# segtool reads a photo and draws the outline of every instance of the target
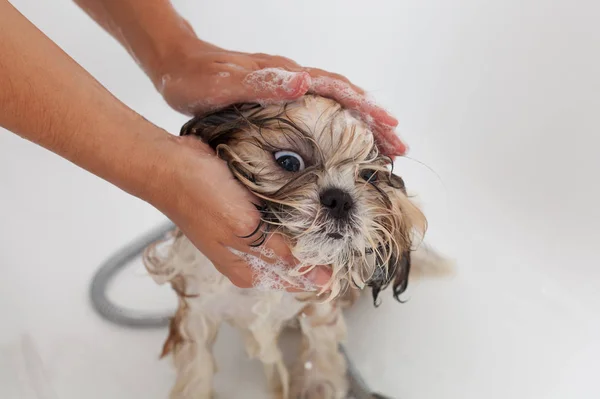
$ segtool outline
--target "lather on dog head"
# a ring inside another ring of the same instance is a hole
[[[403,179],[391,173],[392,161],[379,153],[373,135],[366,125],[334,101],[320,97],[308,95],[292,103],[281,105],[237,104],[216,112],[194,118],[182,128],[181,135],[195,135],[211,146],[228,165],[238,180],[264,201],[263,222],[250,239],[254,245],[261,245],[267,230],[281,234],[288,238],[294,255],[305,265],[331,264],[333,271],[331,287],[334,296],[351,284],[361,288],[371,286],[375,302],[379,292],[393,282],[393,292],[396,300],[407,287],[413,236],[424,233],[426,221],[422,213],[407,197]]]

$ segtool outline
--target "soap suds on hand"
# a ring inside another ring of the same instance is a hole
[[[258,253],[258,256],[240,251],[233,248],[228,248],[231,252],[244,260],[249,266],[253,273],[253,287],[262,291],[277,291],[286,290],[289,286],[306,291],[316,291],[317,287],[309,280],[305,276],[294,275],[295,267],[286,262],[280,257],[276,255],[272,249],[261,247],[250,249],[254,252]]]
[[[285,99],[280,97],[286,95],[293,96],[295,93],[304,94],[308,88],[311,82],[310,77],[306,72],[293,72],[278,68],[267,68],[255,71],[247,75],[243,81],[244,84],[252,88],[259,96],[256,100],[259,103],[264,105],[268,104],[285,102]],[[260,98],[260,95],[266,95],[266,97]]]

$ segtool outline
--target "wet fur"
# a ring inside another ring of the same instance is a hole
[[[370,286],[375,304],[381,291],[392,285],[392,295],[398,300],[408,285],[414,241],[420,239],[426,228],[426,218],[407,196],[403,180],[391,172],[392,161],[379,153],[372,134],[363,123],[333,101],[313,96],[307,96],[291,104],[263,106],[256,104],[240,104],[193,119],[182,128],[181,135],[194,135],[209,144],[228,165],[236,178],[264,202],[258,206],[263,214],[262,223],[246,237],[250,246],[262,245],[267,233],[281,234],[288,240],[295,256],[307,264],[329,264],[333,272],[327,301],[313,293],[294,294],[239,289],[218,273],[206,258],[178,231],[164,243],[157,243],[146,250],[145,263],[157,282],[170,282],[179,296],[179,308],[173,320],[162,355],[172,354],[179,374],[171,398],[209,398],[212,394],[212,375],[215,370],[211,350],[220,323],[225,320],[240,329],[245,335],[248,354],[263,361],[271,391],[284,398],[344,398],[348,388],[345,362],[337,347],[345,339],[345,327],[341,309],[352,304],[363,287]],[[349,221],[344,224],[327,217],[319,203],[319,193],[329,187],[341,187],[353,196],[355,207]],[[284,365],[276,341],[282,329],[291,323],[297,323],[303,332],[304,346],[298,362],[290,374]],[[301,155],[307,165],[305,171],[293,173],[284,170],[274,161],[273,152],[289,149]],[[344,235],[343,241],[326,238],[333,230]]]

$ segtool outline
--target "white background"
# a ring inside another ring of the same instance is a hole
[[[396,399],[600,398],[600,233],[600,190],[598,186],[600,134],[600,1],[539,0],[459,1],[182,1],[176,4],[201,37],[227,48],[285,55],[303,64],[338,71],[370,91],[400,119],[400,132],[411,146],[410,159],[399,160],[397,170],[420,196],[430,221],[430,242],[458,260],[458,274],[454,279],[422,282],[413,286],[408,304],[400,305],[384,294],[384,305],[375,311],[367,300],[349,314],[349,349],[369,384]],[[54,155],[1,130],[0,147],[0,398],[77,399],[165,398],[173,377],[169,362],[156,360],[165,331],[129,331],[109,325],[95,317],[87,300],[88,283],[97,265],[114,250],[164,219],[156,210]],[[13,0],[13,4],[120,99],[157,124],[175,133],[186,119],[168,108],[127,53],[69,1]],[[223,398],[261,398],[262,371],[245,358],[238,336],[229,329],[222,334],[215,349],[221,368],[216,384]],[[123,303],[151,309],[166,309],[173,303],[170,290],[157,288],[143,274],[139,265],[131,269],[113,290]]]

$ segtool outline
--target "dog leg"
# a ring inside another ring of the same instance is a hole
[[[278,338],[282,329],[282,325],[273,325],[269,323],[265,323],[260,326],[251,326],[245,332],[246,349],[249,357],[256,358],[262,362],[270,392],[276,397],[284,399],[289,399],[289,374],[284,362],[282,353],[278,345]]]
[[[345,398],[349,388],[346,376],[346,360],[339,350],[339,344],[345,339],[346,329],[341,310],[333,303],[309,305],[300,315],[300,323],[303,334],[303,341],[302,352],[297,363],[294,368],[292,386],[291,390],[293,399],[340,399]]]
[[[172,324],[171,333],[176,329],[177,339],[172,346],[173,358],[177,374],[176,381],[170,395],[170,399],[211,399],[213,394],[213,376],[216,370],[212,349],[219,327],[220,321],[203,314],[180,307],[178,314],[183,310],[181,316],[173,319],[177,325]]]

